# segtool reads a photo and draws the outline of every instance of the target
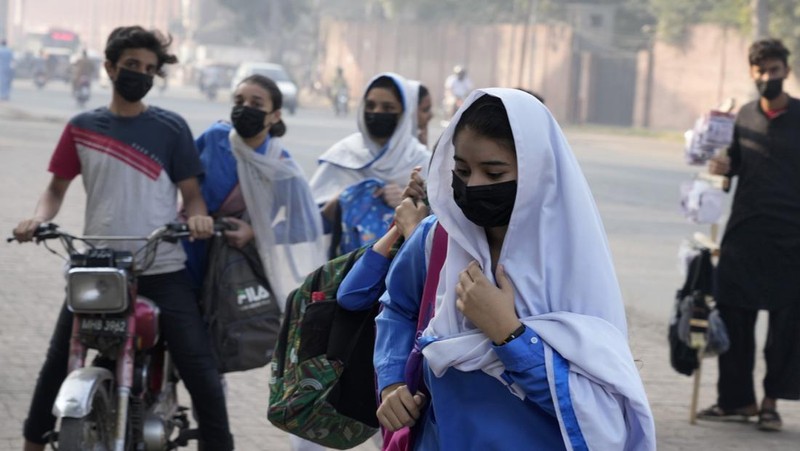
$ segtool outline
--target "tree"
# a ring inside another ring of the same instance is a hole
[[[652,8],[653,14],[657,20],[658,37],[672,44],[682,44],[687,36],[689,28],[694,24],[703,23],[714,23],[739,29],[749,26],[750,0],[649,0]]]
[[[681,44],[690,26],[700,23],[713,23],[733,28],[746,35],[761,37],[768,35],[782,40],[795,56],[791,61],[797,75],[800,68],[800,3],[795,0],[649,0],[654,14],[658,21],[658,33],[659,37],[673,44]]]
[[[769,33],[769,23],[768,0],[751,0],[751,22],[754,38],[758,39],[767,37]]]
[[[525,18],[523,13],[530,4],[532,0],[505,0],[490,2],[483,0],[388,0],[384,2],[390,16],[395,15],[410,17],[422,22],[449,22],[472,23],[503,22],[523,22]]]
[[[243,42],[252,46],[263,46],[264,41],[270,43],[268,50],[272,55],[272,59],[277,62],[281,62],[288,43],[291,39],[296,37],[297,26],[301,18],[310,14],[310,0],[217,0],[220,5],[232,11],[235,15],[237,24],[236,31],[240,36]]]
[[[800,24],[800,4],[795,0],[769,0],[769,17],[768,19],[770,35],[782,39],[792,53],[792,57],[790,60],[794,69],[795,76],[800,76]]]

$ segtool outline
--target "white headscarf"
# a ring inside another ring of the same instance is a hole
[[[387,183],[392,183],[405,186],[414,167],[419,166],[427,168],[431,152],[417,140],[412,130],[417,104],[412,104],[407,82],[402,76],[392,73],[380,73],[367,83],[367,91],[374,81],[381,77],[388,77],[393,80],[402,98],[403,112],[385,150],[369,138],[364,117],[366,89],[356,114],[359,132],[351,135],[337,143],[324,153],[319,159],[320,165],[310,182],[314,200],[319,204],[327,202],[345,188],[368,178],[376,178]],[[426,169],[422,170],[425,177]]]
[[[474,91],[456,114],[440,140],[431,163],[428,193],[432,209],[449,235],[447,259],[441,275],[435,315],[424,335],[439,338],[423,350],[433,372],[439,377],[450,367],[463,371],[482,370],[500,380],[504,369],[486,336],[469,323],[457,309],[455,289],[459,275],[473,259],[480,264],[489,280],[494,281],[489,248],[484,230],[467,219],[455,202],[451,185],[454,160],[453,134],[463,111],[485,93],[500,98],[505,106],[514,137],[518,167],[517,193],[514,207],[499,259],[514,287],[516,310],[522,322],[534,330],[545,342],[545,353],[551,391],[566,444],[570,450],[560,404],[556,396],[552,349],[569,361],[569,387],[575,413],[587,443],[594,449],[655,450],[654,424],[643,386],[628,345],[624,308],[602,222],[585,178],[558,125],[546,108],[532,96],[518,90],[494,88]],[[519,386],[511,385],[510,390],[521,399],[525,396]]]
[[[232,128],[229,137],[232,150],[237,162],[237,170],[244,199],[254,232],[259,255],[279,307],[283,311],[288,294],[302,283],[307,275],[325,262],[326,258],[321,218],[304,175],[299,167],[291,158],[284,156],[281,140],[275,136],[270,138],[267,150],[264,155],[254,152]]]

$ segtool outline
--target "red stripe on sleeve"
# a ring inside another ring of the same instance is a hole
[[[72,132],[72,125],[67,125],[64,130],[52,156],[49,165],[49,171],[60,178],[71,180],[81,173],[81,165]]]

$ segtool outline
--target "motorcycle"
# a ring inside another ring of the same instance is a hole
[[[37,89],[41,89],[47,84],[48,80],[47,73],[43,70],[37,70],[34,74],[33,78],[33,82]]]
[[[76,82],[73,87],[73,96],[76,100],[80,108],[83,109],[86,103],[90,97],[91,81],[89,76],[83,75]]]
[[[215,100],[217,96],[218,86],[214,83],[204,87],[203,91],[209,101],[211,101]]]
[[[60,230],[56,224],[46,223],[39,226],[34,235],[35,241],[53,252],[46,242],[58,239],[70,257],[67,275],[67,306],[74,315],[70,345],[68,375],[60,387],[52,412],[60,421],[60,431],[49,434],[51,447],[62,451],[109,450],[120,451],[165,451],[188,445],[189,441],[200,437],[197,429],[189,429],[188,408],[179,405],[177,397],[178,376],[164,342],[159,339],[159,309],[153,301],[137,295],[137,277],[153,263],[158,245],[161,241],[174,242],[190,235],[186,224],[174,223],[161,227],[146,237],[125,237],[75,236]],[[93,246],[92,242],[97,241],[146,241],[137,253]],[[98,353],[91,364],[87,365],[87,352],[90,348]],[[215,234],[229,228],[224,224],[215,224]],[[88,248],[81,252],[75,243],[84,243]],[[140,266],[135,259],[142,251],[144,255]]]
[[[341,87],[334,93],[334,97],[333,101],[334,105],[334,109],[336,116],[342,115],[346,116],[348,114],[349,104],[349,95],[347,87]]]
[[[450,118],[455,114],[462,105],[465,99],[461,97],[455,95],[447,91],[444,98],[442,108],[444,112],[446,117]]]

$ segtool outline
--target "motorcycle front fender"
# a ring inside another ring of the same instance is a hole
[[[114,381],[114,376],[108,369],[95,367],[84,367],[76,370],[69,374],[60,387],[58,395],[54,404],[52,414],[58,418],[66,417],[71,418],[82,418],[88,415],[92,409],[92,401],[97,391],[106,383]]]

